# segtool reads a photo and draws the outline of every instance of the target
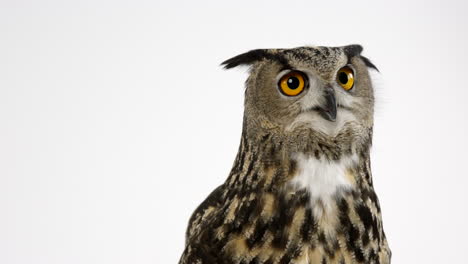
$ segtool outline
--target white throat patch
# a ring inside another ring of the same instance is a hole
[[[322,209],[324,210],[331,209],[335,203],[333,198],[346,191],[354,188],[354,177],[348,170],[358,163],[358,158],[357,154],[345,156],[336,161],[332,161],[317,159],[314,157],[308,157],[302,154],[296,154],[293,158],[298,162],[298,172],[291,181],[291,184],[298,189],[306,189],[310,195],[311,205],[315,215],[321,215]],[[320,201],[323,206],[314,206]]]

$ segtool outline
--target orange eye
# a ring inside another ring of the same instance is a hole
[[[281,92],[286,95],[289,96],[294,96],[298,95],[304,90],[305,86],[305,79],[304,75],[300,72],[296,71],[292,71],[284,75],[280,80],[278,85]]]
[[[343,89],[347,90],[347,91],[352,89],[354,85],[354,73],[353,69],[348,66],[345,66],[338,71],[337,76],[337,81]]]

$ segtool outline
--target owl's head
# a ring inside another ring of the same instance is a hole
[[[301,47],[290,49],[260,49],[247,52],[229,59],[222,63],[227,69],[242,65],[251,66],[250,75],[246,83],[245,100],[244,129],[252,136],[269,131],[292,138],[309,133],[309,136],[319,137],[328,140],[334,140],[338,138],[353,137],[345,140],[353,142],[371,134],[373,123],[374,95],[369,73],[369,68],[378,70],[367,58],[361,56],[362,48],[359,44],[341,47]]]

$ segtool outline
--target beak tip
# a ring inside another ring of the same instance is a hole
[[[321,110],[321,114],[323,118],[331,122],[335,122],[336,120],[336,112],[322,111]]]

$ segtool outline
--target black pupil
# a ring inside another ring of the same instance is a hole
[[[348,77],[346,73],[345,72],[341,72],[338,77],[339,81],[343,84],[346,84],[348,81]]]
[[[298,88],[300,83],[299,79],[296,77],[290,77],[287,81],[288,87],[293,90]]]

